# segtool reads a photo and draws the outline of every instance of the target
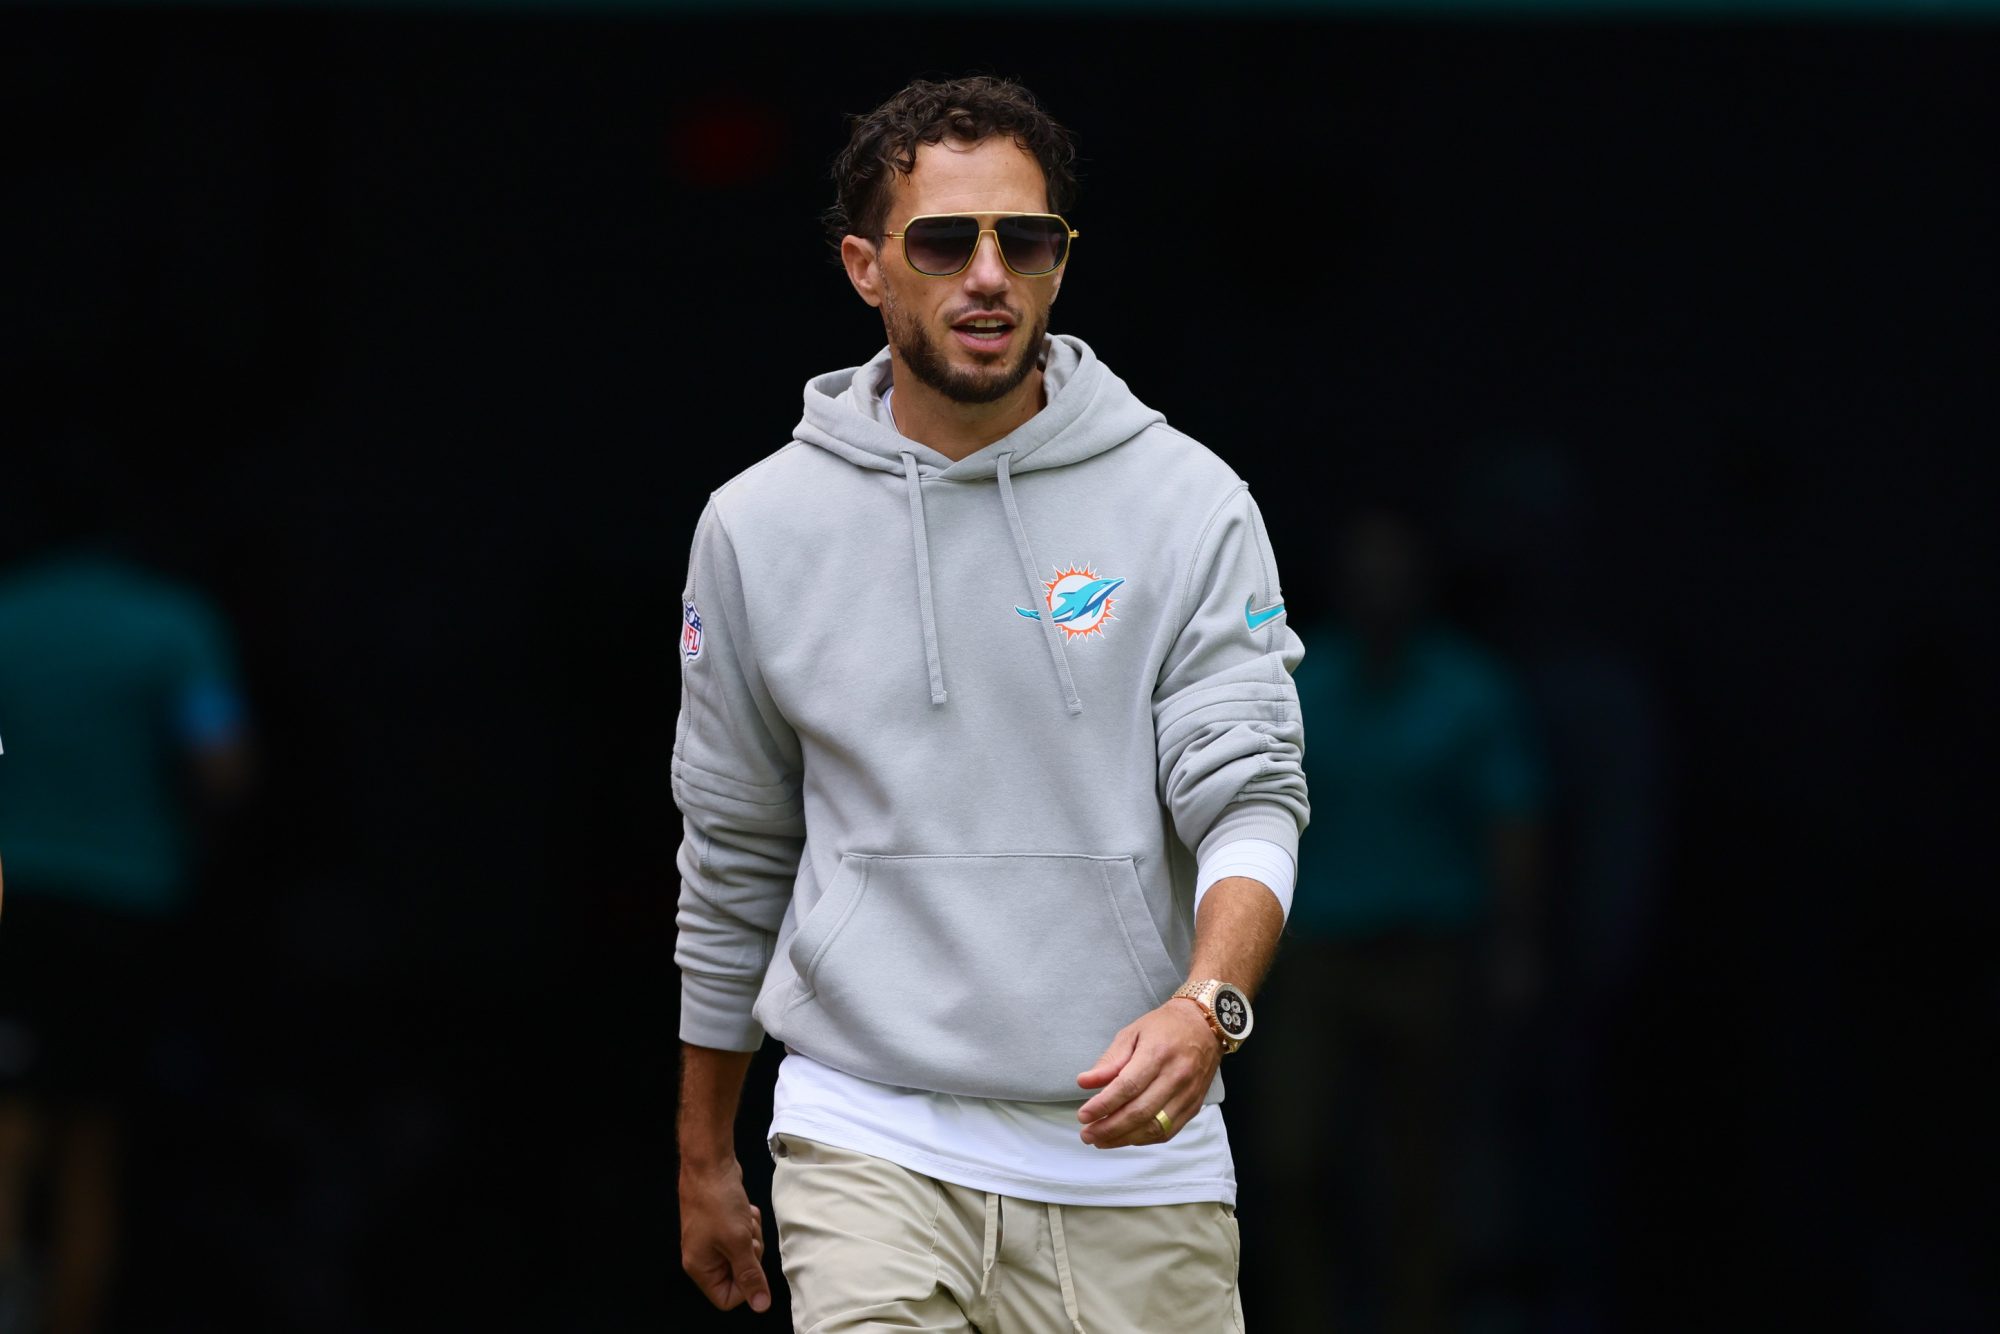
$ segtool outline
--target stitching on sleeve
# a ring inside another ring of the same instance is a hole
[[[1190,557],[1177,622],[1183,625],[1192,613],[1195,579],[1201,567],[1201,557],[1205,553],[1210,535],[1223,512],[1236,496],[1247,491],[1247,483],[1239,480],[1219,501],[1205,521]]]
[[[1253,509],[1251,538],[1257,548],[1266,581],[1264,595],[1267,602],[1282,597],[1282,590],[1274,551],[1269,540],[1268,530],[1262,515],[1253,498],[1251,504]]]

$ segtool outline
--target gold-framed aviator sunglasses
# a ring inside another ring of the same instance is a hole
[[[962,272],[971,263],[982,235],[993,234],[1004,265],[1019,277],[1037,277],[1052,273],[1066,262],[1072,240],[1079,235],[1060,215],[1049,213],[991,214],[993,226],[982,228],[979,215],[965,214],[919,215],[908,220],[901,231],[886,232],[884,236],[901,239],[906,260],[913,270],[928,277],[950,277]]]

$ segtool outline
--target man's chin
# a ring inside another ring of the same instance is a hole
[[[955,400],[967,404],[982,404],[995,402],[1005,398],[1025,381],[1036,363],[1036,356],[1025,352],[1017,356],[981,355],[950,368],[948,391]]]
[[[942,341],[919,335],[897,345],[902,360],[914,376],[951,401],[966,406],[986,405],[1006,398],[1026,380],[1038,361],[1040,336],[1028,337],[1026,346],[986,354],[956,344],[958,340]]]
[[[968,406],[991,404],[1004,399],[1018,387],[1026,377],[1004,372],[980,376],[954,376],[942,389],[953,402]]]
[[[959,368],[951,378],[968,395],[979,401],[990,401],[1003,396],[1024,378],[1011,366],[989,366]]]

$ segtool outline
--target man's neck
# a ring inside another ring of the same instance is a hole
[[[953,401],[911,375],[897,375],[891,403],[896,431],[957,462],[1012,432],[1044,407],[1043,371],[1037,368],[1007,397],[992,403],[966,404]]]

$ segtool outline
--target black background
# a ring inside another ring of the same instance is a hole
[[[1578,624],[1644,668],[1671,740],[1664,899],[1623,1017],[1613,1101],[1630,1154],[1615,1218],[1619,1328],[1963,1328],[1984,1312],[1969,1224],[1984,1215],[1992,1110],[1964,1081],[1991,1054],[1990,807],[1978,781],[1992,750],[1996,165],[1996,31],[1984,25],[1068,19],[1056,12],[740,19],[12,9],[0,15],[0,95],[7,163],[0,510],[12,554],[34,550],[38,458],[84,448],[120,462],[145,500],[127,526],[160,564],[211,589],[234,622],[264,759],[262,785],[203,886],[173,1044],[141,1131],[121,1330],[661,1329],[700,1326],[700,1301],[678,1273],[671,1135],[677,984],[671,961],[676,819],[668,789],[680,577],[707,492],[787,439],[806,377],[871,355],[881,330],[835,269],[816,226],[844,123],[917,74],[1018,76],[1080,135],[1079,241],[1058,317],[1176,424],[1223,455],[1261,498],[1299,621],[1324,611],[1328,525],[1371,496],[1415,497],[1442,517],[1479,510],[1484,463],[1515,449],[1560,460],[1575,495],[1568,598]],[[1507,631],[1472,525],[1459,525],[1451,605],[1498,642]],[[754,1079],[744,1149],[753,1183],[766,1176]]]

